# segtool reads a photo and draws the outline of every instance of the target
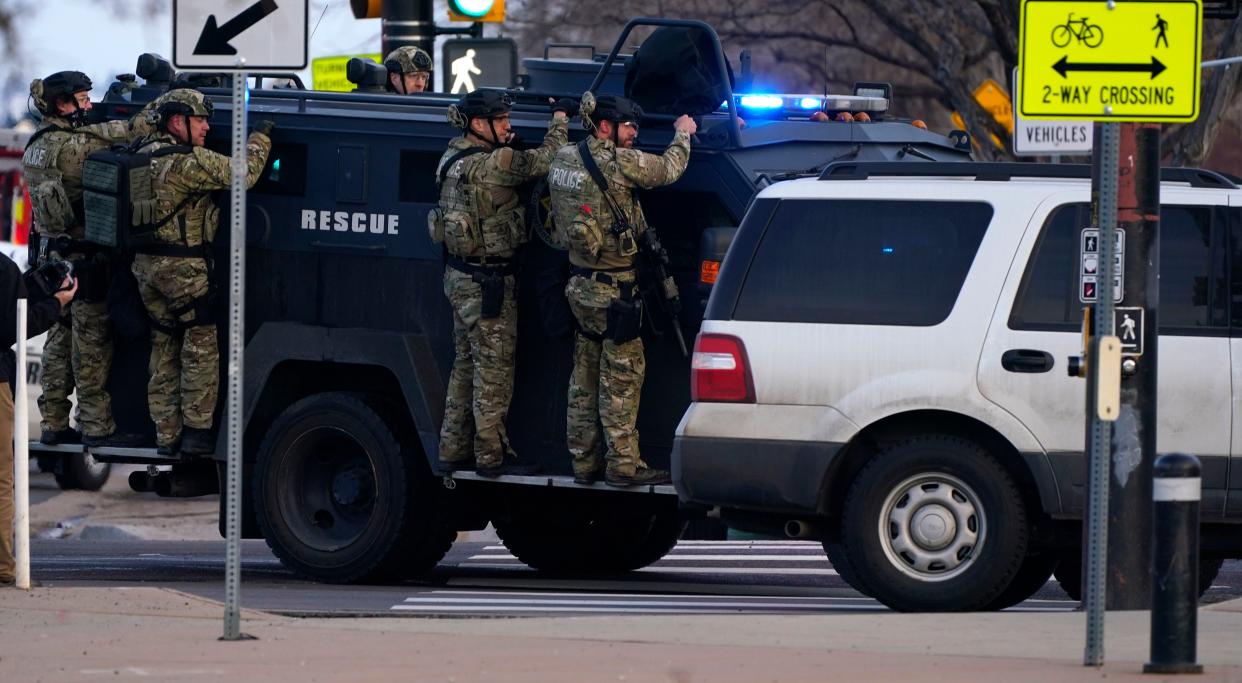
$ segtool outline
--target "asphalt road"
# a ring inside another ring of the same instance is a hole
[[[498,616],[598,614],[748,612],[765,613],[815,613],[884,610],[884,606],[850,589],[834,572],[815,542],[761,541],[682,542],[662,561],[637,572],[605,576],[546,577],[523,566],[500,545],[486,542],[457,542],[436,570],[421,579],[386,585],[329,586],[300,579],[284,568],[261,541],[243,542],[242,600],[245,607],[292,615],[367,616]],[[215,600],[223,600],[224,543],[212,541],[176,542],[130,541],[35,540],[32,547],[33,575],[47,586],[163,586]],[[1215,601],[1242,596],[1242,561],[1229,561],[1206,599]],[[1077,607],[1053,581],[1015,610],[1071,610]]]

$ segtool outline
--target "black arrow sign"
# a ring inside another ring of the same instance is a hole
[[[1068,72],[1073,71],[1100,72],[1149,72],[1153,79],[1168,68],[1153,56],[1150,63],[1069,63],[1067,55],[1063,57],[1051,67],[1064,78],[1068,77]]]
[[[217,26],[217,20],[214,14],[209,16],[192,54],[199,55],[235,55],[238,51],[229,44],[231,40],[250,28],[279,8],[274,0],[259,0],[257,2],[221,26]]]

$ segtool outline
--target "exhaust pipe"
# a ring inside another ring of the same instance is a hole
[[[147,471],[139,471],[131,472],[128,478],[128,483],[130,487],[134,492],[143,493],[148,493],[155,492],[154,481],[157,477],[152,477]]]
[[[219,493],[219,482],[214,465],[209,463],[208,467],[198,466],[184,467],[175,465],[173,470],[168,472],[146,470],[132,472],[129,476],[129,486],[133,491],[141,493],[154,493],[161,497],[174,497],[178,498],[204,496]]]
[[[821,531],[818,525],[808,521],[795,519],[787,521],[784,527],[784,531],[787,537],[797,539],[817,539],[821,537]]]

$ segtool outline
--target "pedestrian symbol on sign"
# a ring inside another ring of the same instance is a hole
[[[1114,314],[1113,335],[1120,339],[1122,356],[1139,356],[1143,354],[1144,338],[1144,309],[1140,307],[1117,307]]]
[[[1121,337],[1123,341],[1133,341],[1136,339],[1135,330],[1136,321],[1127,313],[1123,313],[1123,319],[1121,326],[1123,333]]]
[[[476,88],[470,75],[481,75],[482,71],[475,65],[474,58],[476,53],[474,49],[468,49],[465,55],[451,62],[451,71],[455,79],[449,94],[457,94],[460,90],[464,93],[473,92]]]

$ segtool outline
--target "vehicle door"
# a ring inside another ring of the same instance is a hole
[[[1067,375],[1067,359],[1082,354],[1081,328],[1084,304],[1079,300],[1082,230],[1090,225],[1090,208],[1086,191],[1053,196],[1043,203],[1032,218],[1002,291],[979,362],[978,382],[983,395],[1015,416],[1035,434],[1056,477],[1062,514],[1079,514],[1084,509],[1086,381]],[[1223,511],[1232,417],[1226,262],[1228,233],[1223,206],[1206,205],[1208,201],[1226,202],[1226,194],[1165,187],[1161,220],[1157,451],[1180,451],[1197,455],[1204,464],[1204,513]]]
[[[1230,321],[1230,343],[1234,392],[1232,398],[1232,444],[1229,470],[1229,487],[1225,515],[1231,518],[1242,517],[1242,300],[1239,296],[1242,290],[1238,280],[1242,280],[1242,192],[1232,192],[1229,198],[1228,214],[1231,280],[1229,285]]]

